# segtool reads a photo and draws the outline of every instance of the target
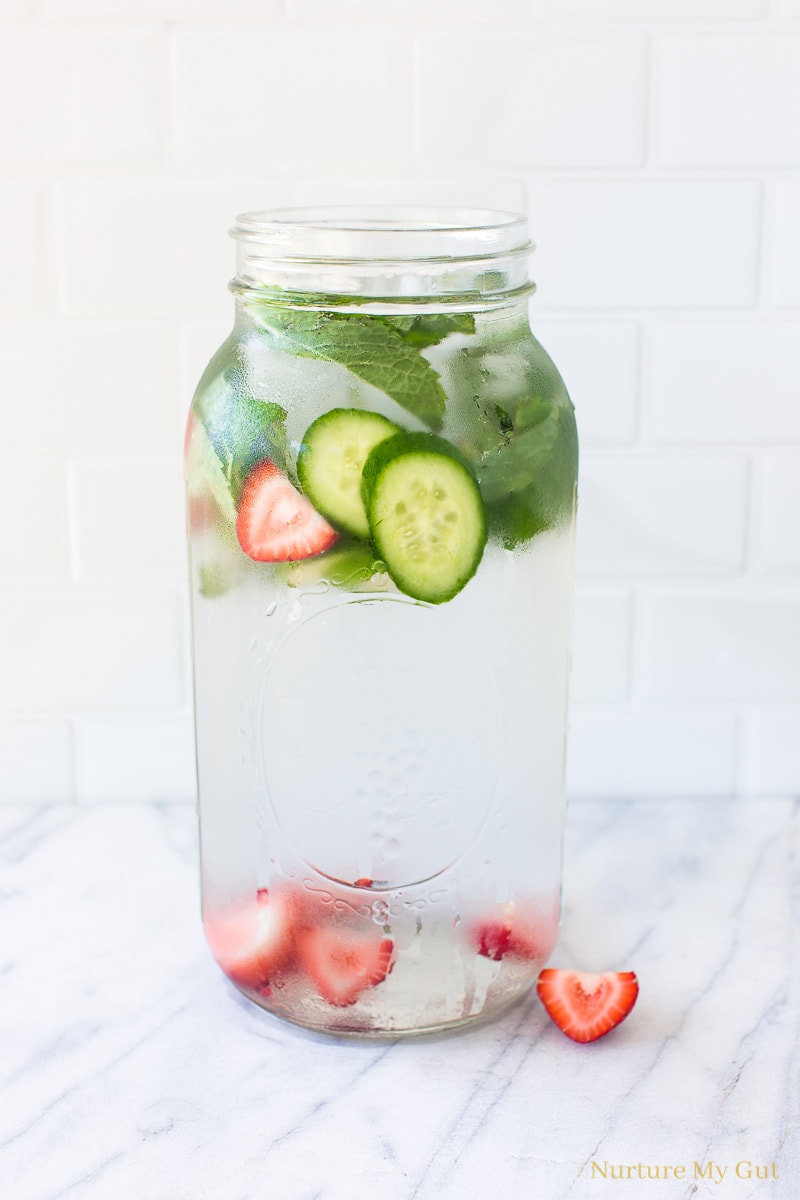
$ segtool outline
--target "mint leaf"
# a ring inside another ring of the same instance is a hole
[[[233,525],[236,520],[236,509],[231,493],[228,479],[223,468],[223,464],[211,443],[201,422],[196,422],[192,436],[192,449],[198,460],[202,479],[222,515]]]
[[[498,437],[491,449],[485,450],[477,464],[477,474],[485,502],[489,503],[529,487],[535,483],[553,452],[560,433],[560,410],[551,405],[539,403],[540,410],[544,409],[544,414],[532,427],[512,430]]]
[[[485,500],[490,530],[497,534],[506,548],[512,548],[546,529],[555,527],[568,516],[572,509],[578,465],[578,442],[572,410],[559,405],[552,407],[548,416],[533,427],[513,434],[483,458],[478,467],[478,475]]]
[[[467,455],[480,485],[491,534],[507,548],[512,548],[569,519],[573,505],[578,462],[578,450],[573,407],[556,368],[528,330],[517,327],[497,330],[493,339],[475,347],[463,347],[458,358],[458,372],[453,372],[450,423],[458,432],[458,443]]]
[[[410,317],[385,316],[378,318],[402,335],[408,345],[418,349],[423,349],[437,344],[452,333],[475,334],[475,320],[473,315],[468,313],[457,313],[453,314],[441,313],[439,314],[422,314]]]
[[[437,372],[407,339],[405,334],[392,327],[382,318],[360,314],[328,313],[261,305],[257,309],[259,322],[272,333],[276,346],[290,354],[340,364],[367,383],[381,390],[403,408],[433,429],[440,430],[444,419],[446,398]]]
[[[245,479],[256,464],[268,458],[283,470],[287,470],[290,456],[285,425],[287,412],[275,403],[240,394],[233,385],[227,385],[221,380],[221,387],[204,390],[198,398],[196,407],[209,441],[221,464],[224,477],[234,502],[238,500]]]

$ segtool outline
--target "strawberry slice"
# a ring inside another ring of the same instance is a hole
[[[213,954],[219,965],[232,981],[244,987],[263,992],[272,978],[289,964],[293,953],[293,937],[287,906],[279,895],[260,888],[254,899],[212,920],[205,920],[206,936]]]
[[[483,920],[472,927],[471,935],[479,954],[494,961],[501,961],[506,955],[526,960],[532,960],[547,953],[547,948],[541,945],[542,940],[534,922],[522,916],[513,900],[500,905]]]
[[[391,939],[357,933],[352,930],[335,927],[316,927],[303,930],[298,938],[297,951],[301,966],[314,984],[322,998],[332,1005],[343,1008],[352,1005],[365,990],[382,982],[393,966],[394,945]]]
[[[540,972],[536,990],[550,1017],[567,1036],[579,1043],[591,1042],[603,1036],[623,1021],[633,1007],[638,995],[638,980],[633,972],[584,973],[571,970],[549,968]]]
[[[282,562],[302,560],[322,553],[333,545],[338,535],[332,527],[295,488],[271,460],[267,459],[256,465],[247,477],[240,496],[236,527],[237,540],[246,555],[258,562]]]

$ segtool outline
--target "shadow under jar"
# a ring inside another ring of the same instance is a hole
[[[204,927],[214,958],[244,995],[276,1015],[316,1030],[374,1036],[440,1030],[499,1013],[528,991],[554,946],[559,919],[564,801],[564,768],[577,460],[574,412],[559,373],[528,327],[528,237],[524,218],[510,213],[457,209],[319,208],[245,214],[236,221],[235,325],[201,378],[188,419],[186,453]]]

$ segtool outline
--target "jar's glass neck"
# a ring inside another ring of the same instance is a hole
[[[231,285],[234,292],[248,298],[314,307],[404,306],[482,310],[504,306],[532,293],[535,287],[528,277],[528,259],[532,249],[525,218],[518,214],[479,209],[375,206],[357,209],[338,207],[284,209],[239,215],[231,232],[237,243],[237,274]]]

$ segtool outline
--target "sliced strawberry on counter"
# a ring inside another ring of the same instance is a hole
[[[236,526],[237,539],[243,551],[252,559],[262,562],[284,562],[301,560],[318,555],[331,547],[338,537],[335,530],[293,486],[286,476],[269,460],[264,460],[251,470],[245,482],[240,496]]]
[[[494,961],[500,961],[506,956],[529,960],[546,953],[549,948],[541,945],[542,939],[533,921],[524,917],[512,900],[498,906],[483,920],[472,926],[472,936],[479,954]]]
[[[638,995],[638,980],[633,972],[584,973],[571,970],[548,968],[540,973],[536,989],[550,1017],[567,1036],[579,1043],[591,1042],[603,1036],[623,1021],[633,1007]]]
[[[300,964],[324,1000],[337,1007],[346,1007],[354,1003],[365,990],[382,982],[393,966],[394,944],[390,938],[380,938],[378,929],[375,936],[340,927],[315,927],[303,930],[298,936],[297,951]]]
[[[206,935],[213,955],[224,972],[237,984],[256,990],[263,991],[275,974],[289,964],[293,954],[293,935],[288,907],[280,895],[263,888],[258,890],[254,899],[220,916],[205,921]]]

